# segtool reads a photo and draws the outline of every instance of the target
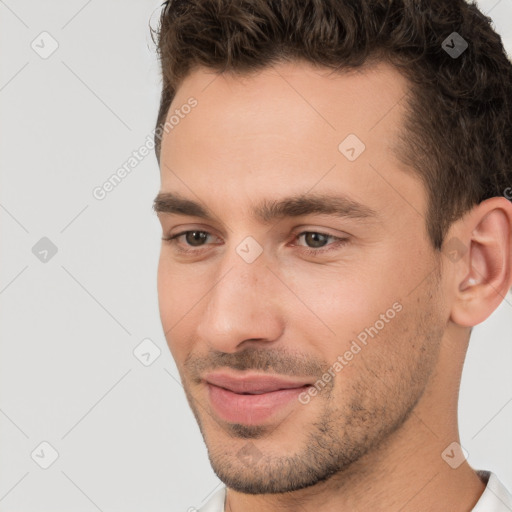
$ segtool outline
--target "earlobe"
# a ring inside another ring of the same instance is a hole
[[[461,222],[460,235],[464,238],[463,242],[468,248],[464,258],[457,264],[462,266],[455,273],[455,295],[452,307],[451,320],[461,326],[474,326],[488,318],[504,299],[512,284],[512,204],[503,197],[494,197],[484,201],[478,205]]]

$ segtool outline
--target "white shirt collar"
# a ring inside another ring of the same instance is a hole
[[[512,496],[505,486],[501,482],[493,472],[482,470],[475,470],[481,479],[486,483],[486,487],[482,495],[473,509],[472,512],[512,512]]]

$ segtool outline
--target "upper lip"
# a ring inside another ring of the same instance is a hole
[[[230,376],[229,374],[220,372],[207,374],[204,379],[207,383],[224,388],[236,393],[246,393],[259,394],[284,389],[290,389],[302,387],[311,384],[304,380],[293,380],[287,379],[273,375],[253,375]]]

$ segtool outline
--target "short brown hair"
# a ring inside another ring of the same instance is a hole
[[[475,4],[458,0],[175,0],[165,2],[158,29],[153,33],[162,68],[163,86],[156,127],[161,135],[170,105],[182,80],[196,67],[205,67],[218,72],[250,73],[282,61],[302,60],[337,70],[356,68],[372,61],[384,61],[396,67],[410,82],[404,125],[395,147],[397,157],[416,172],[423,181],[428,194],[427,229],[433,246],[440,250],[449,226],[476,204],[488,198],[502,195],[512,181],[512,65],[506,54],[500,37],[492,28],[490,18],[481,13]],[[456,31],[469,46],[456,58],[444,50],[442,43]],[[155,135],[155,148],[159,162],[161,137]]]

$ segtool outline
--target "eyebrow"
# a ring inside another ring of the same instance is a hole
[[[314,194],[302,194],[283,198],[278,200],[266,199],[253,207],[252,214],[254,218],[265,224],[269,224],[274,221],[286,217],[296,217],[313,214],[321,214],[344,218],[363,220],[378,217],[377,211],[344,195]],[[156,213],[178,214],[196,217],[215,222],[216,217],[208,208],[197,202],[183,197],[179,193],[161,192],[156,197],[153,204],[153,208]]]

